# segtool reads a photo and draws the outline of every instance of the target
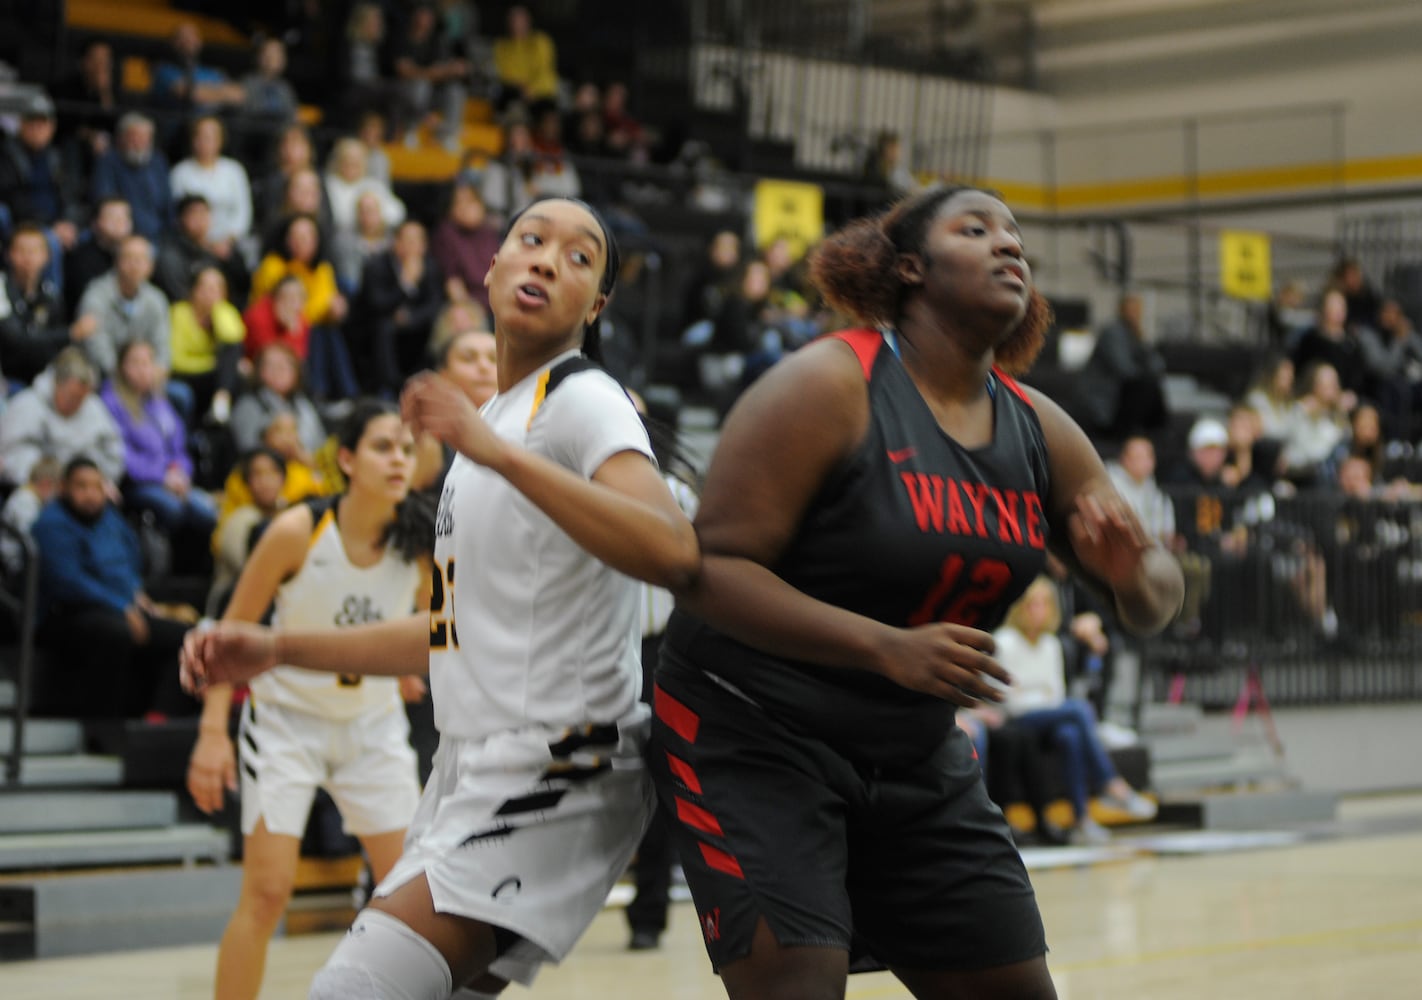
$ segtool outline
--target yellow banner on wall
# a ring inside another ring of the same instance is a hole
[[[824,234],[823,190],[815,184],[777,180],[761,180],[755,186],[753,219],[756,247],[763,248],[778,239],[786,239],[794,256],[797,260]]]
[[[1222,288],[1228,296],[1251,301],[1268,301],[1272,294],[1271,245],[1269,236],[1263,233],[1243,231],[1225,231],[1220,234],[1219,250]]]

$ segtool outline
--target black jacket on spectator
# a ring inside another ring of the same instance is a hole
[[[251,276],[240,254],[234,250],[225,261],[180,231],[173,231],[164,238],[158,250],[153,281],[173,303],[188,299],[193,277],[203,268],[215,267],[223,273],[228,285],[228,301],[240,303],[246,301],[250,288]]]
[[[358,333],[367,343],[373,362],[371,369],[380,382],[375,389],[398,389],[404,378],[425,365],[427,348],[433,325],[443,305],[442,280],[437,264],[427,256],[420,282],[415,287],[405,287],[400,278],[400,264],[392,251],[385,251],[369,259],[363,267],[360,291],[352,314]]]
[[[91,281],[113,269],[116,255],[114,251],[107,250],[91,237],[82,241],[66,254],[64,260],[64,299],[67,315],[75,315],[84,291]]]
[[[0,202],[9,206],[13,222],[30,221],[47,226],[59,221],[81,222],[84,210],[77,182],[66,168],[61,154],[53,143],[37,153],[30,151],[17,137],[7,136],[0,140]],[[46,164],[54,186],[55,205],[53,211],[46,211],[35,201],[31,175],[38,161]]]
[[[62,305],[51,282],[42,280],[35,295],[27,298],[7,274],[3,280],[4,303],[0,303],[0,368],[7,379],[30,383],[71,340]]]
[[[1292,360],[1301,378],[1309,366],[1318,363],[1327,363],[1337,371],[1342,390],[1363,393],[1366,389],[1366,372],[1362,347],[1358,335],[1350,330],[1340,339],[1336,340],[1323,334],[1315,327],[1305,332],[1294,351]]]

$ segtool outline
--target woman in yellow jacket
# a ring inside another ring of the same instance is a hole
[[[193,276],[187,298],[173,303],[170,308],[171,377],[188,385],[194,396],[193,413],[187,417],[192,424],[209,415],[216,423],[226,424],[241,375],[240,368],[246,329],[239,311],[228,300],[226,277],[215,265],[199,269]]]
[[[262,259],[252,281],[251,297],[254,302],[274,289],[283,278],[289,275],[296,277],[306,289],[305,316],[311,325],[307,374],[313,395],[321,402],[353,398],[360,391],[341,326],[348,313],[348,303],[337,287],[335,270],[325,256],[318,221],[310,215],[298,214],[290,217],[283,225],[274,249]]]

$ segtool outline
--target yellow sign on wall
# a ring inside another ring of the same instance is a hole
[[[1242,231],[1223,231],[1220,236],[1220,249],[1221,283],[1224,293],[1232,297],[1252,301],[1268,301],[1272,295],[1271,248],[1269,235],[1263,233]]]
[[[754,195],[754,229],[756,246],[762,248],[779,239],[785,239],[797,260],[824,234],[823,190],[814,184],[776,180],[762,180],[756,184]]]

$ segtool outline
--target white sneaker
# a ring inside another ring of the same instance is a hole
[[[1126,813],[1136,820],[1146,821],[1154,819],[1158,813],[1158,805],[1152,800],[1141,795],[1137,792],[1131,791],[1128,796],[1121,798],[1110,795],[1102,796],[1103,801],[1112,807]]]
[[[1069,841],[1074,846],[1101,846],[1111,842],[1111,833],[1105,828],[1088,816],[1081,819],[1075,828],[1069,832]]]
[[[1139,741],[1138,736],[1134,730],[1106,720],[1098,725],[1098,734],[1104,746],[1110,749],[1119,749],[1135,746]]]

